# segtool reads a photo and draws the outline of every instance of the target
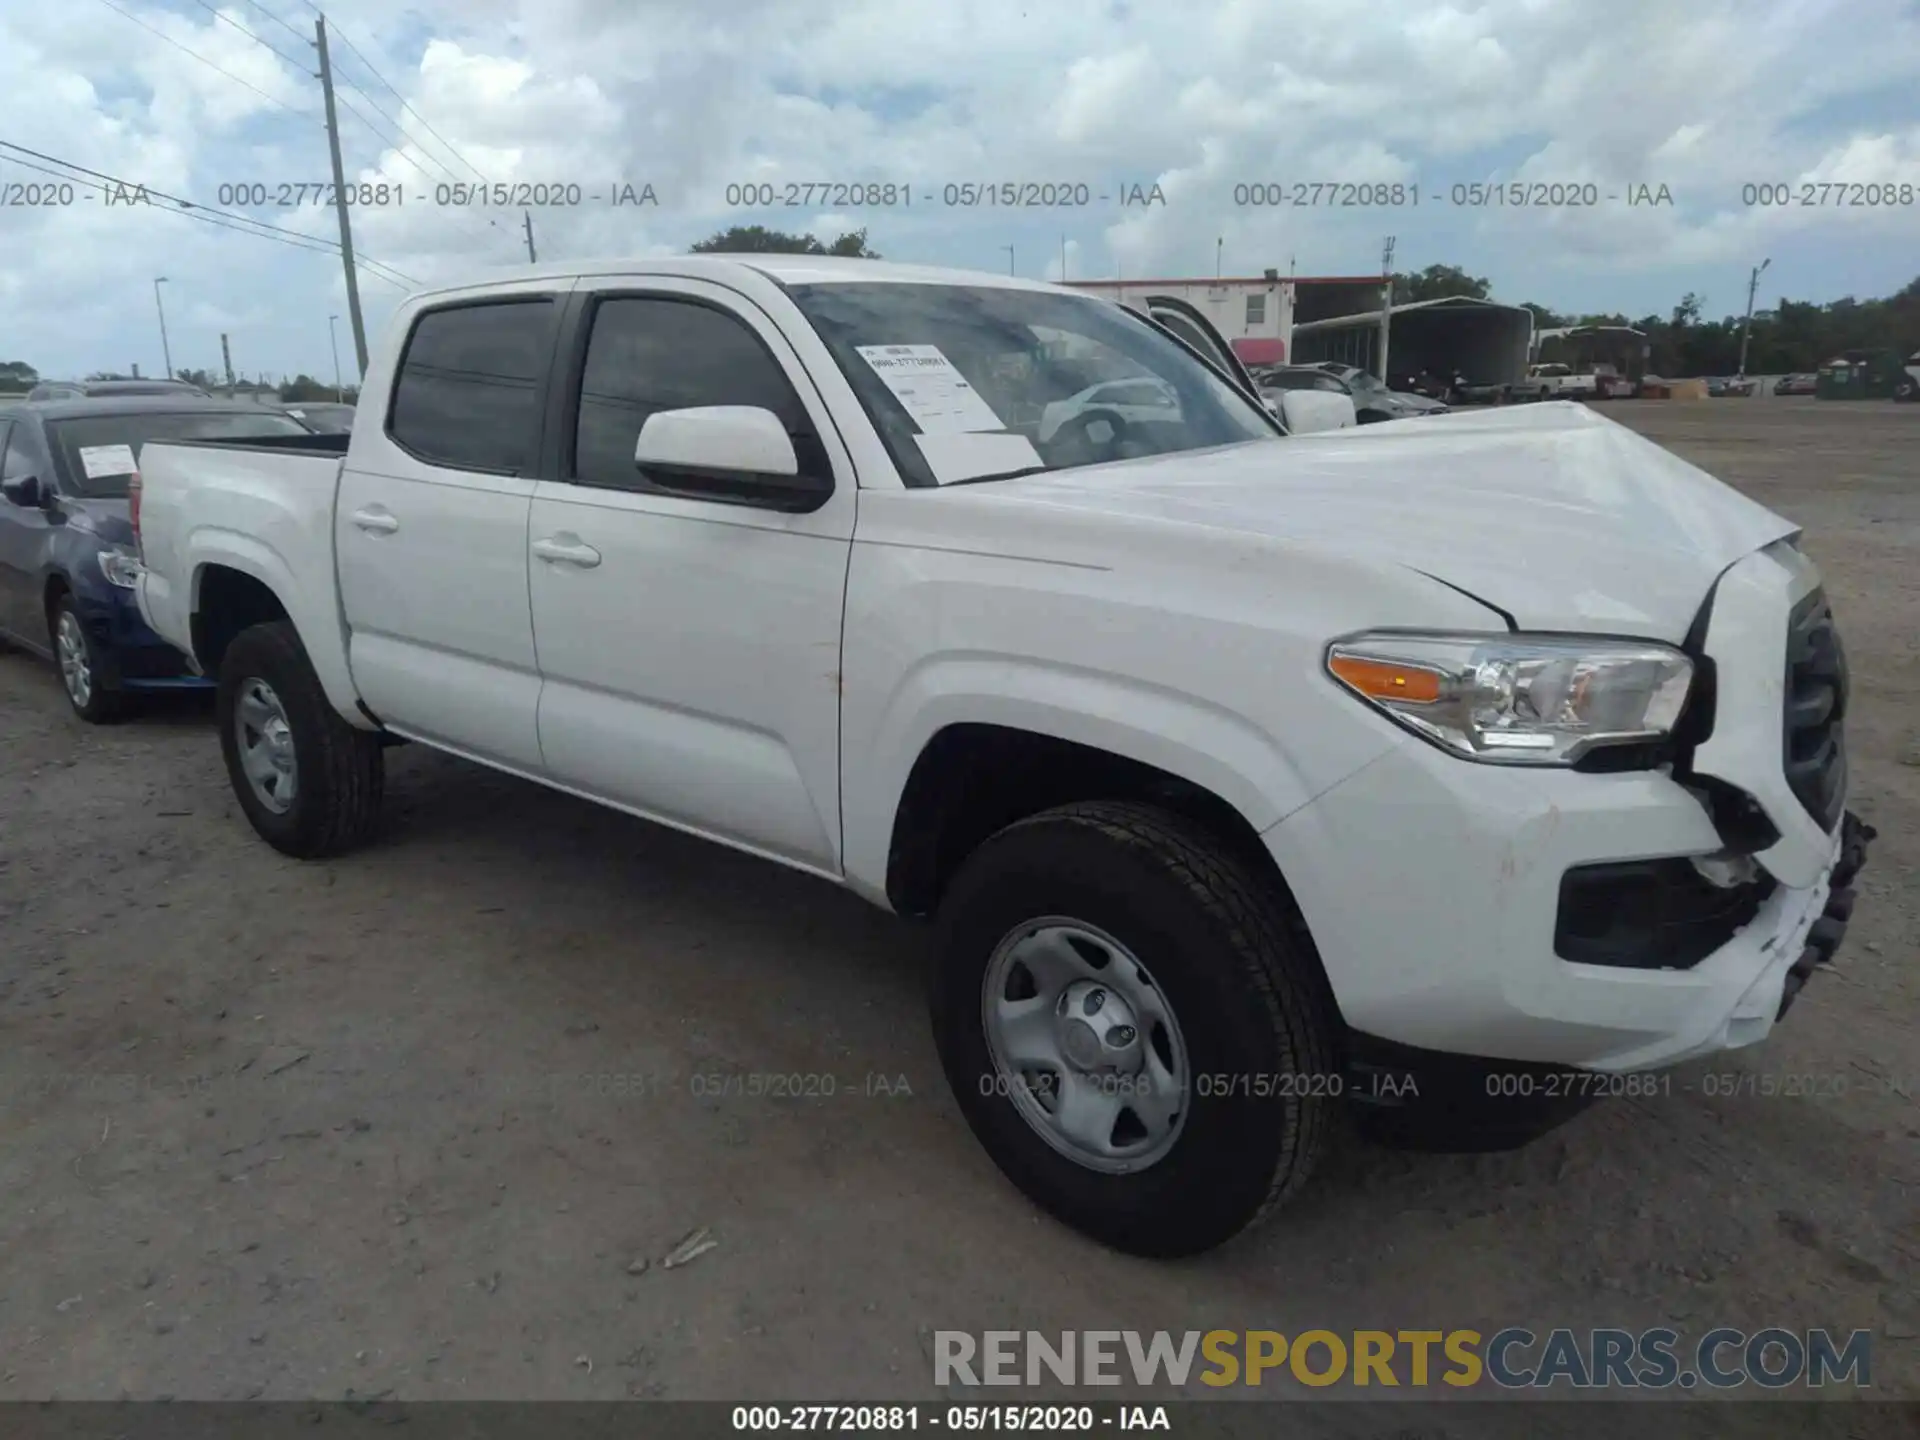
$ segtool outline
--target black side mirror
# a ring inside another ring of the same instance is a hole
[[[0,492],[12,503],[23,508],[35,509],[43,507],[48,497],[48,493],[36,476],[29,475],[5,482],[0,488]]]

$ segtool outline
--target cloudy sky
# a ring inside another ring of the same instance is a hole
[[[345,0],[329,9],[347,175],[404,197],[356,212],[354,243],[390,277],[361,276],[368,326],[374,335],[404,288],[524,262],[520,209],[437,204],[458,180],[558,187],[533,220],[540,258],[669,253],[734,222],[832,234],[861,225],[887,257],[1058,278],[1064,254],[1069,278],[1154,275],[1378,273],[1383,237],[1396,236],[1396,269],[1452,262],[1491,279],[1496,297],[1580,310],[1664,311],[1691,289],[1715,316],[1741,309],[1749,266],[1771,257],[1759,299],[1885,295],[1920,274],[1920,12],[1913,0],[1367,0],[1311,5],[1278,0]],[[328,316],[338,314],[342,362],[353,368],[333,214],[310,204],[220,204],[222,186],[319,184],[329,178],[308,0],[63,0],[0,10],[0,140],[63,163],[1,148],[0,359],[24,359],[48,375],[163,365],[152,279],[162,274],[175,366],[217,368],[224,331],[240,370],[332,374]],[[70,204],[23,206],[27,187],[61,183],[31,167],[86,170],[287,231],[273,237],[76,187]],[[1259,206],[1244,186],[1395,181],[1419,193],[1418,207]],[[1490,180],[1593,187],[1593,208],[1517,209],[1453,205],[1454,186]],[[1759,206],[1747,185],[1907,184],[1907,205]],[[1044,182],[1078,203],[1047,209],[947,204],[949,185]],[[835,208],[786,187],[859,181],[900,186],[911,202]],[[728,206],[728,186],[771,185],[780,204],[756,210]],[[658,205],[610,204],[626,184]],[[1672,204],[1629,205],[1641,185]]]

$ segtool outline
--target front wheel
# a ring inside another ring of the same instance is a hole
[[[1904,402],[1912,402],[1920,399],[1920,381],[1911,376],[1905,376],[1897,383],[1894,393],[1894,399]]]
[[[384,775],[380,737],[347,724],[333,708],[291,623],[275,622],[246,628],[228,647],[220,667],[217,708],[222,748],[234,792],[254,829],[275,848],[298,858],[318,858],[349,850],[368,838],[378,822]]]
[[[967,859],[941,905],[939,953],[930,1000],[936,1043],[959,1106],[990,1156],[1029,1197],[1067,1223],[1124,1252],[1159,1257],[1190,1255],[1219,1246],[1299,1190],[1323,1153],[1342,1084],[1334,1063],[1334,1021],[1311,945],[1289,903],[1205,831],[1174,814],[1132,803],[1082,803],[1051,810],[1002,829]]]

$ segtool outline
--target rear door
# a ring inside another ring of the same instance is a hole
[[[395,365],[384,428],[355,434],[335,505],[335,544],[353,679],[366,704],[389,726],[481,759],[532,772],[542,768],[536,720],[539,688],[528,587],[528,520],[542,449],[546,394],[562,303],[571,281],[528,281],[417,311]]]

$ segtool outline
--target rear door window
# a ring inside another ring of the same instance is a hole
[[[532,466],[539,438],[539,422],[552,355],[557,308],[549,297],[451,306],[426,312],[415,322],[396,379],[387,429],[392,439],[419,460],[448,468],[509,474],[523,473]]]

